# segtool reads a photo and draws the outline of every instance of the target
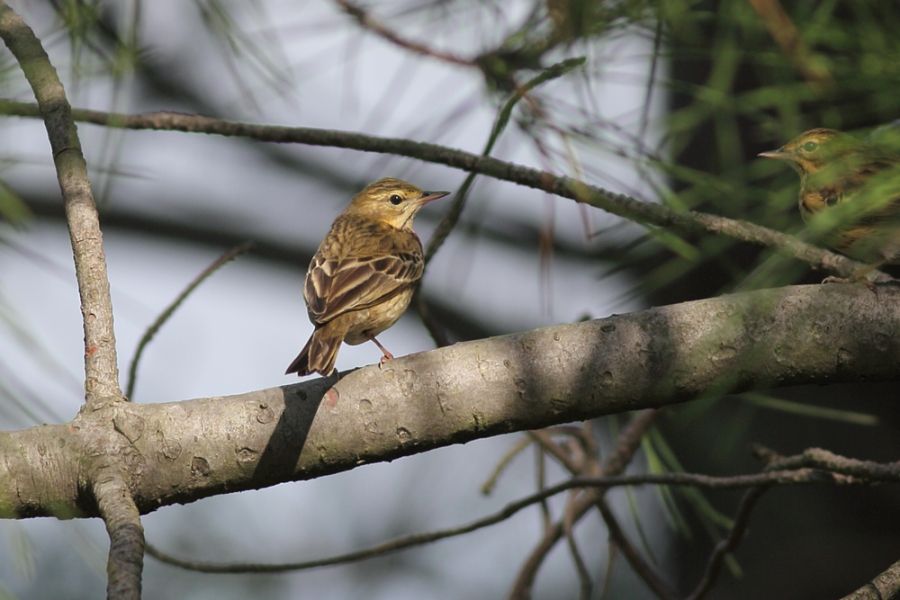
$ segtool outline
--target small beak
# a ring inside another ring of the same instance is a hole
[[[775,159],[786,160],[790,159],[791,155],[790,153],[784,150],[784,146],[776,150],[761,152],[756,156]]]
[[[444,197],[450,194],[451,192],[444,191],[440,191],[434,192],[426,191],[418,200],[418,204],[421,206]]]

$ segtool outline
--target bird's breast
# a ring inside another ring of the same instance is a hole
[[[345,337],[345,342],[351,345],[359,344],[367,341],[372,337],[376,336],[391,326],[403,315],[411,300],[414,290],[413,286],[409,286],[382,302],[350,314],[354,322]]]

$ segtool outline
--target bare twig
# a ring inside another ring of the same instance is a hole
[[[397,138],[387,138],[333,130],[259,125],[170,112],[162,112],[134,115],[86,110],[73,110],[73,116],[78,120],[105,126],[142,130],[169,130],[243,137],[277,143],[295,143],[346,148],[369,152],[390,153],[479,173],[585,203],[622,217],[647,225],[672,228],[686,232],[706,232],[776,249],[816,268],[844,276],[849,276],[868,266],[843,256],[814,246],[789,235],[748,222],[695,211],[677,211],[660,204],[645,202],[567,177],[447,147]],[[40,115],[36,106],[27,103],[0,100],[0,114],[34,117]]]
[[[620,550],[634,571],[659,598],[666,600],[677,598],[676,590],[669,585],[650,563],[645,560],[638,549],[631,543],[606,500],[605,490],[592,490],[596,499],[595,504],[607,528],[610,539],[615,547]],[[624,471],[639,446],[643,436],[657,418],[658,412],[653,409],[638,414],[628,428],[620,434],[620,438],[617,442],[617,448],[606,463],[620,472]],[[600,463],[598,450],[593,447],[591,452],[587,453],[588,459],[584,473],[601,477],[608,467]],[[593,439],[588,437],[589,431],[584,431],[585,443],[595,445]]]
[[[655,420],[658,411],[654,409],[647,409],[637,413],[619,435],[614,450],[603,463],[601,469],[606,478],[622,473],[640,446],[640,440]],[[523,600],[529,598],[537,572],[548,554],[564,534],[564,526],[562,522],[558,522],[547,530],[522,565],[511,589],[510,600]],[[570,518],[574,524],[595,505],[597,499],[601,497],[604,489],[590,490],[577,499],[570,508]],[[576,464],[556,446],[545,432],[530,432],[538,441],[572,473],[578,473],[580,465]],[[573,478],[569,483],[579,478]]]
[[[191,570],[214,573],[231,573],[246,572],[265,573],[304,570],[359,561],[465,534],[504,521],[526,508],[554,495],[574,489],[595,488],[592,492],[628,485],[656,485],[695,486],[713,489],[734,489],[772,485],[799,485],[836,483],[839,479],[830,472],[804,468],[725,477],[686,473],[645,474],[637,475],[614,475],[599,477],[576,477],[509,503],[497,512],[464,525],[431,532],[400,537],[367,549],[317,560],[278,564],[230,563],[212,563],[179,559],[147,546],[147,553],[168,564]],[[572,513],[574,517],[580,517],[595,504],[597,499],[586,493],[573,504]],[[856,478],[842,482],[863,485],[886,481],[899,482],[900,478],[883,479],[879,470],[879,479]],[[556,524],[553,529],[556,543],[564,533],[562,524]]]
[[[85,352],[85,391],[87,404],[93,407],[122,400],[122,394],[118,384],[118,373],[111,297],[98,215],[70,106],[66,98],[64,89],[41,43],[21,17],[0,0],[0,36],[17,60],[37,99],[36,116],[41,116],[45,123],[53,154],[58,180],[62,193],[73,252],[83,320]]]
[[[545,69],[536,76],[517,88],[509,97],[499,110],[480,156],[488,156],[510,120],[513,110],[520,100],[526,97],[530,91],[544,83],[560,77],[583,64],[586,60],[582,57],[564,60]],[[426,261],[430,261],[444,242],[458,222],[464,208],[470,190],[475,178],[475,172],[469,174],[453,197],[453,201],[448,211],[437,226],[427,246],[425,254]]]
[[[590,573],[581,553],[574,535],[574,527],[575,513],[577,509],[576,501],[578,497],[577,492],[572,492],[566,506],[562,521],[564,535],[580,582],[579,596],[580,600],[589,600],[591,596],[593,588]]]
[[[750,514],[760,498],[771,486],[761,485],[748,490],[741,501],[731,529],[728,536],[718,543],[710,556],[704,573],[694,591],[688,596],[686,600],[700,600],[711,588],[717,579],[726,556],[735,549],[742,539],[749,523]]]
[[[630,542],[603,495],[598,494],[595,504],[601,515],[614,545],[623,555],[629,563],[636,574],[647,584],[657,597],[666,600],[673,600],[678,597],[675,591],[642,556],[635,546]]]
[[[544,449],[539,446],[535,446],[535,475],[536,489],[539,491],[546,489],[546,458]],[[552,525],[553,520],[548,501],[545,498],[539,505],[541,516],[542,531],[547,531]]]
[[[363,9],[348,0],[334,0],[345,12],[356,20],[363,28],[400,47],[418,54],[435,58],[454,65],[470,67],[477,67],[476,62],[445,51],[438,50],[421,43],[413,41],[403,37],[370,15]]]
[[[506,468],[512,461],[516,457],[530,445],[532,440],[528,436],[523,436],[518,439],[515,444],[508,449],[502,456],[488,478],[481,486],[481,493],[487,496],[491,494],[500,476]]]
[[[866,461],[845,457],[820,448],[810,448],[795,456],[781,458],[773,463],[771,468],[778,469],[794,469],[804,467],[824,470],[844,475],[851,478],[864,478],[873,480],[892,481],[900,478],[900,461],[888,463],[879,463],[872,461]]]
[[[234,259],[245,252],[249,251],[253,246],[253,242],[245,242],[225,252],[215,260],[195,277],[188,285],[162,312],[146,330],[139,341],[135,353],[129,366],[128,381],[126,388],[126,398],[132,401],[136,383],[137,369],[145,348],[164,324],[195,289],[212,274],[228,262]]]

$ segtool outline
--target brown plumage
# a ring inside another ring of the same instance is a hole
[[[785,161],[800,174],[801,181],[798,203],[802,218],[806,221],[832,207],[847,204],[837,217],[841,220],[824,241],[827,245],[847,255],[877,267],[886,263],[900,263],[900,158],[894,149],[873,144],[832,129],[816,128],[803,133],[776,150],[760,153],[761,156]]]
[[[411,184],[395,178],[383,178],[369,185],[355,196],[345,211],[337,217],[309,265],[304,287],[304,294],[310,320],[316,328],[307,343],[285,372],[302,376],[315,372],[325,375],[331,374],[342,341],[355,346],[371,339],[384,353],[382,361],[393,357],[374,337],[395,323],[407,308],[417,283],[424,271],[423,247],[412,229],[414,216],[425,203],[447,196],[448,192],[424,192]]]

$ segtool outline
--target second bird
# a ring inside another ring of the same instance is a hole
[[[300,353],[285,371],[303,376],[315,372],[328,376],[333,370],[338,351],[342,342],[354,345],[371,340],[382,350],[383,361],[394,357],[374,337],[394,324],[407,308],[424,268],[422,244],[412,229],[414,215],[427,203],[445,196],[450,192],[424,192],[412,184],[396,178],[383,178],[369,185],[355,196],[348,207],[335,220],[328,234],[321,243],[308,268],[303,293],[314,332]]]
[[[832,129],[816,128],[803,133],[776,150],[760,153],[762,157],[777,159],[788,163],[800,174],[801,182],[798,205],[804,221],[833,207],[847,203],[855,212],[844,212],[841,221],[824,241],[827,245],[876,268],[883,264],[900,264],[900,157],[895,148],[865,141]]]

